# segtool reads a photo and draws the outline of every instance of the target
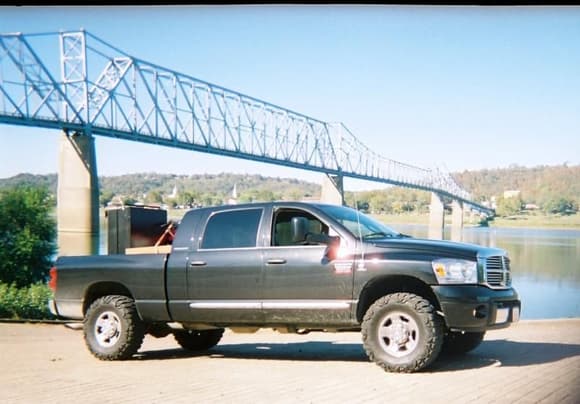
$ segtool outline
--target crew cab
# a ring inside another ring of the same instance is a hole
[[[368,357],[388,372],[414,372],[429,366],[443,350],[458,353],[466,352],[479,346],[487,330],[506,327],[519,320],[521,304],[517,293],[511,285],[510,262],[505,250],[469,244],[420,239],[404,235],[360,212],[345,206],[298,202],[272,202],[202,208],[189,210],[179,222],[170,246],[147,253],[59,257],[51,273],[54,298],[51,302],[51,311],[61,318],[84,320],[84,338],[91,353],[101,360],[120,360],[129,358],[139,350],[146,334],[162,337],[172,334],[183,349],[206,350],[219,343],[225,328],[246,332],[266,328],[302,334],[317,331],[330,332],[359,331]]]

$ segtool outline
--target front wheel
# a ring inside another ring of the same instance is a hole
[[[102,360],[122,360],[130,358],[140,347],[143,341],[145,333],[145,327],[136,310],[134,300],[126,296],[114,295],[108,295],[95,300],[90,306],[86,313],[84,321],[84,338],[89,351],[96,357]]]
[[[218,344],[222,337],[225,329],[215,329],[213,330],[196,331],[194,330],[183,330],[175,331],[174,334],[175,339],[183,349],[193,351],[200,351],[207,350]]]
[[[369,358],[386,371],[392,372],[409,373],[421,370],[433,362],[440,353],[444,336],[444,328],[442,319],[437,315],[434,307],[429,301],[420,296],[410,293],[396,293],[379,298],[367,311],[362,322],[362,332],[364,348]]]
[[[442,352],[451,355],[457,355],[466,353],[473,350],[479,346],[483,340],[486,332],[467,332],[463,333],[459,332],[450,332],[445,337]]]

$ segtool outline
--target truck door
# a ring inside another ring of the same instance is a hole
[[[291,321],[302,324],[319,323],[322,315],[326,323],[333,322],[338,325],[348,323],[351,319],[353,283],[353,259],[337,259],[336,252],[337,246],[331,247],[327,244],[312,243],[292,240],[291,223],[293,217],[305,217],[308,221],[308,232],[318,235],[340,237],[330,225],[306,210],[278,207],[273,214],[270,246],[264,247],[263,270],[264,274],[262,292],[262,302],[266,322],[286,322]]]
[[[262,316],[258,292],[258,287],[261,277],[262,256],[261,249],[257,247],[258,233],[263,214],[263,208],[253,208],[231,209],[213,212],[208,217],[202,232],[198,239],[193,241],[196,251],[192,251],[187,261],[187,283],[191,321],[226,322],[250,323],[260,321]]]

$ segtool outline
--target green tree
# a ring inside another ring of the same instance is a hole
[[[287,192],[287,197],[289,200],[296,201],[300,201],[303,197],[303,191],[300,189],[296,187],[291,187]]]
[[[520,196],[515,197],[505,198],[501,195],[497,200],[497,207],[496,211],[497,215],[502,216],[509,216],[514,215],[520,212],[522,208],[523,201]]]
[[[106,207],[109,202],[111,202],[115,195],[114,192],[113,192],[109,190],[105,190],[100,193],[100,199],[99,197],[100,204],[101,206]]]
[[[56,234],[55,220],[50,214],[51,207],[49,194],[46,188],[17,187],[0,191],[0,282],[11,284],[22,287],[45,280],[50,269],[52,257],[56,250],[55,240]]]
[[[177,200],[179,205],[185,206],[193,204],[197,196],[193,193],[188,191],[183,191],[185,192],[182,192],[178,195]]]
[[[132,205],[138,202],[136,199],[131,196],[127,196],[122,198],[122,201],[124,205]]]
[[[372,213],[381,213],[385,212],[390,213],[391,208],[387,194],[383,191],[378,191],[372,193],[368,201],[369,207]]]
[[[281,199],[270,190],[266,189],[250,189],[242,192],[238,199],[241,203],[254,202],[267,202],[276,200]]]
[[[146,198],[146,202],[151,203],[163,203],[163,198],[160,192],[156,190],[154,190],[149,192],[148,191]]]
[[[200,196],[200,201],[203,206],[211,206],[220,205],[222,204],[222,200],[220,197],[213,195],[209,193],[205,193]]]
[[[553,214],[573,214],[578,211],[578,207],[575,201],[565,198],[560,197],[558,198],[554,198],[550,199],[544,204],[543,208],[545,212]]]

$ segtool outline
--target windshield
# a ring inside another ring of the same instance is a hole
[[[370,217],[351,208],[341,206],[323,205],[319,205],[320,209],[330,216],[334,218],[350,231],[357,239],[361,238],[365,240],[388,238],[397,238],[404,237],[402,234],[394,230]]]

